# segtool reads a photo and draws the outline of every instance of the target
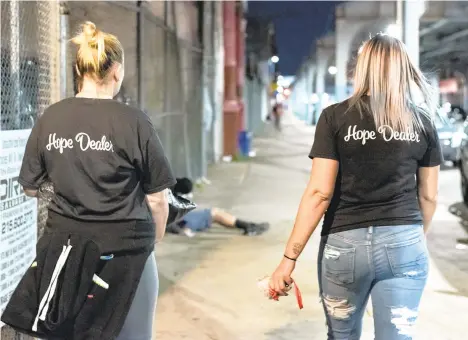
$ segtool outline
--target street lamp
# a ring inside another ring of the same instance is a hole
[[[319,96],[315,93],[313,93],[310,100],[311,103],[314,104],[318,103],[320,99],[319,100]]]
[[[335,66],[331,66],[328,68],[328,72],[332,75],[336,75],[337,71],[337,67]]]
[[[279,57],[275,55],[276,56],[272,56],[271,58],[271,62],[274,63],[278,63],[279,61]]]

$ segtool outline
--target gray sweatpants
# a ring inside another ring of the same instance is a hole
[[[122,330],[116,340],[152,340],[152,329],[156,304],[157,300],[159,284],[156,261],[153,252],[149,257],[145,265],[135,296]]]

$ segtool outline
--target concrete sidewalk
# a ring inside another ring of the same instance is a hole
[[[253,160],[243,163],[220,164],[212,168],[209,175],[212,184],[204,187],[196,196],[196,200],[200,205],[215,206],[226,209],[239,217],[259,221],[268,221],[273,225],[268,233],[258,237],[244,237],[234,231],[215,226],[210,232],[198,234],[194,239],[170,235],[158,246],[156,251],[161,283],[161,288],[156,317],[155,339],[162,340],[190,339],[197,340],[213,339],[230,340],[326,339],[324,316],[319,300],[316,268],[319,234],[318,229],[297,264],[294,276],[302,290],[304,301],[304,309],[299,311],[292,296],[273,302],[264,298],[255,285],[258,279],[272,272],[282,256],[286,240],[290,232],[301,196],[307,182],[311,163],[307,156],[313,140],[313,129],[299,124],[291,118],[286,121],[283,133],[279,136],[267,126],[262,138],[256,138],[254,145],[258,155]],[[466,338],[466,322],[468,318],[468,297],[460,295],[444,278],[433,262],[429,280],[422,305],[417,330],[417,339],[457,340]],[[363,339],[373,339],[372,318],[366,314]]]

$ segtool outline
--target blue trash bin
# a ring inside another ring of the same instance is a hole
[[[240,133],[239,131],[238,141],[240,154],[243,156],[248,157],[250,153],[251,149],[251,147],[252,133],[248,131],[241,131]]]

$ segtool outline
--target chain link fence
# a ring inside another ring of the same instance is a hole
[[[121,40],[126,53],[124,82],[119,98],[130,105],[138,105],[139,93],[142,99],[141,108],[147,112],[157,128],[168,157],[177,176],[186,176],[195,179],[204,174],[203,152],[212,155],[209,149],[213,145],[212,133],[207,132],[203,137],[202,86],[203,56],[199,41],[195,36],[192,42],[181,38],[177,31],[188,27],[176,27],[184,22],[173,5],[166,14],[166,20],[154,14],[147,4],[142,4],[141,28],[142,32],[141,53],[137,59],[137,2],[108,2],[71,1],[67,3],[69,38],[78,30],[80,23],[90,19],[102,30],[113,33]],[[60,32],[58,3],[44,2],[2,1],[2,30],[2,82],[1,93],[2,101],[1,130],[30,129],[37,118],[51,102],[58,100],[60,95],[59,76],[57,71],[60,45],[59,40]],[[65,83],[74,83],[72,68],[67,73],[70,78]],[[74,55],[74,48],[69,44],[67,59]],[[73,60],[66,60],[66,65],[71,68]],[[207,143],[203,146],[201,138],[207,138]],[[166,22],[172,22],[171,28]],[[53,9],[54,15],[49,15]]]
[[[177,28],[170,29],[158,18],[148,11],[144,11],[142,26],[143,41],[141,58],[143,67],[143,108],[151,118],[157,129],[169,160],[177,176],[185,176],[198,179],[202,173],[201,155],[202,151],[201,141],[202,123],[201,96],[202,54],[200,49],[194,44],[178,37],[176,33]],[[177,21],[174,13],[170,13],[173,22]]]
[[[57,2],[41,1],[34,2],[18,1],[1,1],[1,77],[0,86],[1,98],[0,121],[0,131],[23,130],[32,128],[35,122],[48,106],[59,99],[60,88],[59,75],[59,43],[59,6]],[[46,202],[40,199],[38,203],[38,233],[41,234],[47,218]],[[7,327],[2,327],[0,336],[2,340],[11,339],[32,339],[17,333]]]
[[[141,63],[138,65],[136,36],[137,22],[137,8],[134,2],[100,2],[74,1],[68,3],[70,36],[77,30],[82,21],[91,20],[101,29],[117,35],[124,45],[126,56],[126,74],[120,99],[128,104],[137,105],[138,90],[142,91],[142,107],[149,115],[157,128],[169,159],[177,176],[199,177],[203,175],[202,153],[204,148],[202,144],[203,123],[202,102],[202,71],[203,57],[199,42],[181,39],[177,33],[177,24],[170,28],[165,22],[143,6]],[[0,130],[30,129],[47,106],[60,99],[59,59],[60,55],[60,15],[58,2],[36,1],[1,1],[1,103]],[[40,202],[39,211],[39,225],[43,226],[47,217],[46,211]],[[181,22],[173,6],[167,15],[173,23]],[[212,134],[206,133],[207,147],[212,146]],[[138,67],[142,69],[141,87],[138,86]],[[67,67],[72,66],[71,61],[66,60]],[[72,78],[73,73],[70,69],[68,73]],[[69,49],[67,56],[73,55]]]
[[[57,18],[53,14],[57,9],[57,5],[46,2],[33,2],[1,1],[1,8],[1,130],[16,130],[32,128],[36,119],[53,100],[57,94],[56,83],[57,74],[55,70],[57,65],[57,61],[53,56],[56,48],[57,30]]]
[[[119,99],[129,104],[138,105],[138,90],[142,91],[142,107],[149,115],[157,128],[169,159],[177,176],[199,177],[203,174],[202,153],[202,79],[202,51],[198,41],[185,41],[177,35],[177,24],[170,27],[143,4],[142,9],[142,47],[139,64],[137,56],[137,11],[136,2],[102,2],[74,1],[66,3],[70,38],[84,20],[92,20],[100,29],[116,34],[123,44],[126,53],[125,78]],[[30,129],[47,106],[60,99],[60,49],[60,11],[58,2],[36,1],[1,1],[1,101],[0,130]],[[48,214],[44,204],[39,201],[39,228],[43,228]],[[180,23],[173,5],[172,10],[165,14],[172,23]],[[67,52],[66,68],[70,68],[73,63],[69,58],[74,55],[71,45]],[[71,79],[61,80],[67,84],[73,83],[73,69],[66,72]],[[138,67],[142,68],[141,86],[139,86]]]
[[[184,40],[177,36],[177,14],[172,5],[172,10],[165,14],[175,23],[174,28],[170,28],[158,18],[148,11],[144,11],[142,27],[143,41],[141,58],[145,77],[142,86],[144,90],[143,101],[143,108],[151,118],[156,127],[170,162],[177,176],[185,176],[196,179],[202,175],[202,166],[201,162],[202,148],[201,140],[202,136],[201,82],[202,72],[202,51],[198,46],[198,42]]]
[[[56,2],[39,1],[35,2],[11,1],[1,1],[1,109],[0,113],[1,125],[0,131],[13,130],[31,129],[37,119],[49,105],[59,99],[60,84],[58,79],[59,51],[59,8]],[[47,216],[47,211],[44,207],[44,203],[39,201],[38,214],[39,233],[43,229]]]

